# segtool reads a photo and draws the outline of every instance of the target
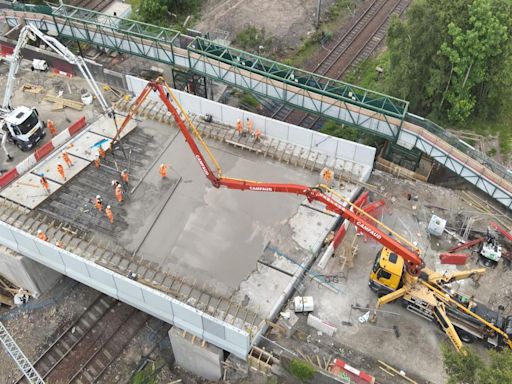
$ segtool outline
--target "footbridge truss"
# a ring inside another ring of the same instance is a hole
[[[278,101],[292,106],[383,137],[409,149],[417,148],[480,189],[507,208],[512,208],[512,172],[432,122],[408,113],[408,102],[393,97],[295,68],[200,37],[191,37],[174,30],[108,15],[68,5],[55,6],[18,4],[3,6],[2,17],[11,28],[23,23],[32,24],[49,34],[63,38],[95,45],[168,64]]]

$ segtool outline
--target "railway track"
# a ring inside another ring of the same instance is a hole
[[[75,321],[60,334],[57,338],[32,364],[45,381],[64,383],[92,383],[101,377],[110,364],[116,359],[135,335],[145,323],[150,316],[101,293],[96,299]],[[29,382],[23,375],[14,383],[19,384]]]
[[[313,69],[312,72],[339,80],[348,69],[371,56],[384,38],[392,15],[401,16],[412,0],[373,0],[341,36],[336,41],[326,54]],[[282,104],[271,116],[276,119],[289,122],[310,129],[321,129],[321,120],[316,115],[299,111]]]

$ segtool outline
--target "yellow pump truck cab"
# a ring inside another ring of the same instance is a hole
[[[382,296],[395,290],[401,287],[402,283],[402,277],[404,265],[404,260],[399,256],[387,248],[382,248],[376,256],[372,271],[370,275],[369,284],[370,288]]]

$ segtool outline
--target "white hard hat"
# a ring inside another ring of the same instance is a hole
[[[110,209],[110,205],[106,205],[108,206],[105,208]]]
[[[40,229],[39,228],[37,232],[38,234],[43,232],[42,231],[41,229]]]
[[[60,162],[57,164],[62,166],[62,163]]]
[[[241,120],[239,119],[237,119],[237,122],[241,122]]]
[[[99,199],[102,197],[100,195],[96,195],[96,198]]]

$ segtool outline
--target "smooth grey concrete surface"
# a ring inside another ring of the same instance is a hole
[[[142,258],[156,263],[164,270],[169,270],[197,281],[220,294],[230,295],[256,266],[257,261],[271,236],[296,213],[303,198],[286,194],[229,190],[225,188],[217,189],[213,188],[203,173],[194,156],[182,136],[178,135],[149,172],[127,206],[127,221],[130,227],[121,233],[121,243],[131,252],[135,251],[146,234],[146,238],[136,254]],[[303,169],[284,165],[220,143],[208,143],[222,166],[224,175],[232,177],[271,182],[290,182],[309,185],[315,185],[319,175]],[[148,228],[153,222],[152,218],[171,188],[181,176],[181,180],[148,234]],[[169,164],[168,179],[162,180],[158,169],[161,162]],[[145,121],[144,126],[159,124]]]
[[[222,362],[224,358],[224,351],[221,349],[208,343],[202,343],[202,340],[194,338],[190,334],[186,334],[177,327],[172,327],[168,332],[174,356],[178,365],[184,369],[207,380],[219,380],[222,375]]]
[[[43,293],[52,288],[61,276],[61,274],[13,251],[6,247],[0,245],[0,273],[10,281],[18,286],[27,290],[36,295]]]

